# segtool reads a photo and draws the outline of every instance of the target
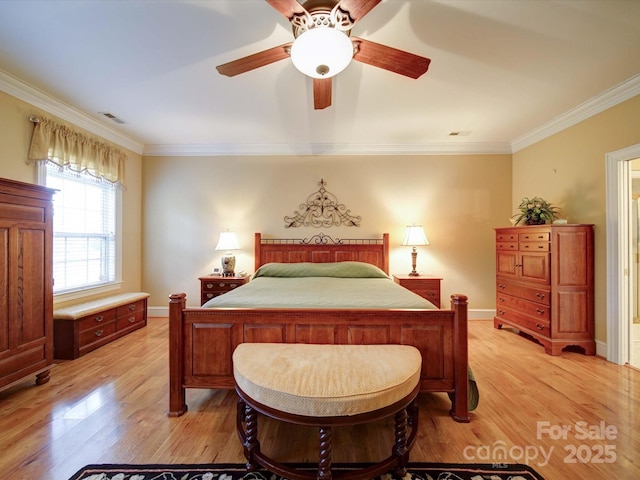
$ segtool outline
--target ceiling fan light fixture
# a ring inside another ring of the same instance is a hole
[[[329,78],[339,73],[347,67],[353,58],[354,48],[350,39],[345,32],[329,27],[315,27],[300,34],[292,44],[290,53],[293,64],[301,73],[314,78]]]

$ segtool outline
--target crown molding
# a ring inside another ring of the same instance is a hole
[[[265,156],[288,155],[457,155],[480,154],[511,154],[551,136],[601,112],[640,94],[640,73],[592,98],[535,129],[509,142],[449,142],[418,144],[392,144],[380,145],[358,144],[217,144],[209,145],[175,144],[171,145],[145,144],[126,135],[116,129],[103,124],[91,116],[18,79],[0,69],[0,90],[131,151],[146,156]]]
[[[137,154],[142,154],[144,148],[143,144],[123,134],[119,131],[103,124],[87,114],[18,79],[4,71],[0,69],[0,90],[53,115],[114,143]]]
[[[515,139],[511,143],[511,150],[514,153],[553,135],[614,106],[640,94],[640,73],[635,75],[623,82],[607,90],[533,130]]]
[[[452,142],[448,143],[368,145],[366,144],[226,144],[202,145],[145,145],[142,156],[267,156],[290,155],[434,155],[502,154],[511,154],[511,147],[509,143],[469,143]]]

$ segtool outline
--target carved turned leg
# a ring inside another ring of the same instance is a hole
[[[50,370],[46,370],[46,371],[40,373],[36,375],[36,379],[35,382],[37,385],[41,385],[47,383],[50,379]]]
[[[246,423],[246,434],[244,444],[244,452],[247,459],[246,467],[248,471],[253,471],[258,468],[258,464],[253,461],[253,453],[260,453],[260,445],[258,439],[258,428],[257,415],[256,411],[248,405],[245,405],[244,414],[244,419]]]
[[[396,478],[402,478],[406,473],[406,465],[408,461],[407,433],[408,419],[407,409],[403,409],[395,414],[395,443],[392,452],[393,456],[397,457],[398,464],[394,471]]]
[[[332,452],[332,432],[331,427],[319,427],[319,434],[320,443],[319,448],[319,460],[317,476],[317,480],[332,480],[332,471],[331,473],[332,462],[331,458]]]
[[[407,412],[409,416],[408,423],[412,428],[417,428],[418,424],[418,419],[419,411],[417,398],[415,398],[407,408]]]

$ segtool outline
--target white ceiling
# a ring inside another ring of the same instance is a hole
[[[613,103],[640,93],[640,0],[443,0],[383,1],[353,27],[353,35],[431,58],[430,70],[417,81],[355,61],[333,80],[333,106],[321,111],[313,110],[312,81],[297,71],[288,59],[230,78],[218,74],[215,66],[293,40],[289,22],[263,0],[200,1],[122,0],[21,1],[1,0],[0,5],[0,89],[57,106],[59,115],[87,116],[86,124],[121,137],[128,148],[151,154],[198,154],[510,152],[572,118],[602,104],[597,98]],[[107,111],[125,121],[121,126],[97,114]],[[451,137],[451,131],[468,131],[470,135]]]

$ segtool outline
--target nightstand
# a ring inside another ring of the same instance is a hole
[[[235,288],[245,284],[249,281],[249,276],[239,277],[234,277],[214,275],[199,277],[201,284],[201,304],[205,303],[210,299],[228,292]]]
[[[441,278],[430,276],[415,276],[392,274],[393,278],[395,282],[417,294],[428,300],[438,308],[441,308],[441,303],[440,299],[441,295]]]

